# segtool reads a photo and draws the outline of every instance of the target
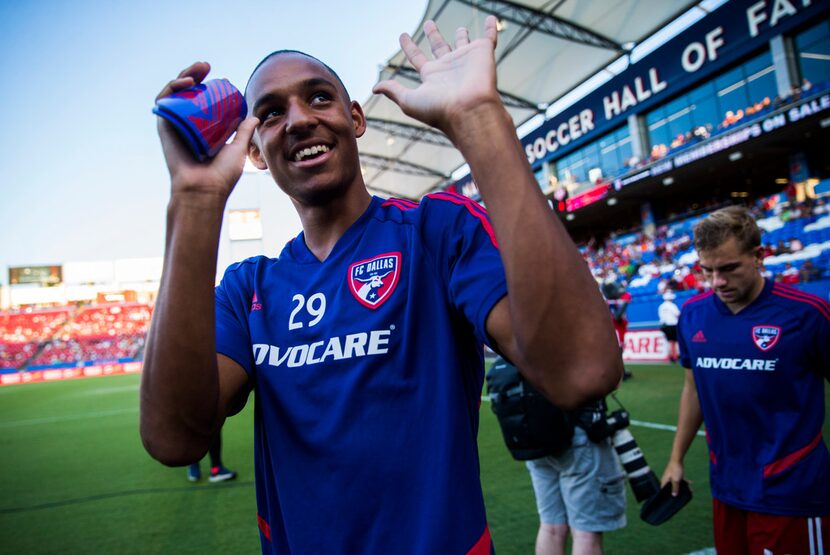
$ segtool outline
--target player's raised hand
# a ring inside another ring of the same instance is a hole
[[[171,178],[173,193],[186,192],[217,194],[226,198],[232,190],[242,173],[249,143],[259,120],[251,116],[240,124],[232,142],[223,146],[216,156],[203,162],[198,161],[179,137],[174,127],[163,118],[158,117],[158,130],[165,158]],[[202,82],[210,71],[210,65],[205,62],[196,62],[180,73],[178,77],[168,82],[157,96],[155,100],[194,86]]]
[[[423,28],[430,45],[434,59],[429,59],[408,34],[401,35],[400,44],[408,60],[421,75],[421,85],[414,89],[410,89],[393,80],[382,81],[375,85],[373,92],[385,95],[400,106],[404,113],[424,123],[440,129],[452,138],[452,132],[458,119],[468,116],[472,109],[490,105],[500,106],[501,102],[496,86],[496,70],[494,53],[497,39],[496,18],[489,15],[484,22],[484,37],[471,41],[467,28],[456,29],[454,49],[444,38],[433,21],[426,21]]]

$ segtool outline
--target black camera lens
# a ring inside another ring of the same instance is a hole
[[[660,490],[660,483],[648,465],[641,451],[631,433],[626,429],[620,429],[613,434],[613,444],[625,471],[636,500],[640,502],[653,496]]]

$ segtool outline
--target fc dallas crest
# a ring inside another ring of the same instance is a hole
[[[755,344],[759,349],[766,352],[776,345],[780,338],[781,334],[781,328],[776,326],[754,326],[752,329],[752,337]]]
[[[397,252],[381,254],[369,259],[354,263],[349,267],[348,278],[349,289],[357,301],[368,308],[375,309],[381,305],[392,295],[399,281],[401,262],[401,253]]]

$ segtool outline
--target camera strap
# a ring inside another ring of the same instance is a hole
[[[619,406],[619,407],[627,413],[628,413],[627,409],[626,409],[616,396],[615,392],[612,392],[610,395]]]

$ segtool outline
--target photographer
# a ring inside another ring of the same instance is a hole
[[[590,440],[600,421],[605,422],[605,402],[598,401],[571,413],[565,413],[549,403],[524,380],[516,368],[498,357],[487,377],[492,407],[498,418],[508,447],[514,458],[525,461],[532,480],[540,522],[536,543],[536,555],[564,554],[568,532],[572,534],[572,554],[602,554],[602,533],[626,526],[624,485],[625,475],[610,440],[614,430],[606,426],[604,437]]]

